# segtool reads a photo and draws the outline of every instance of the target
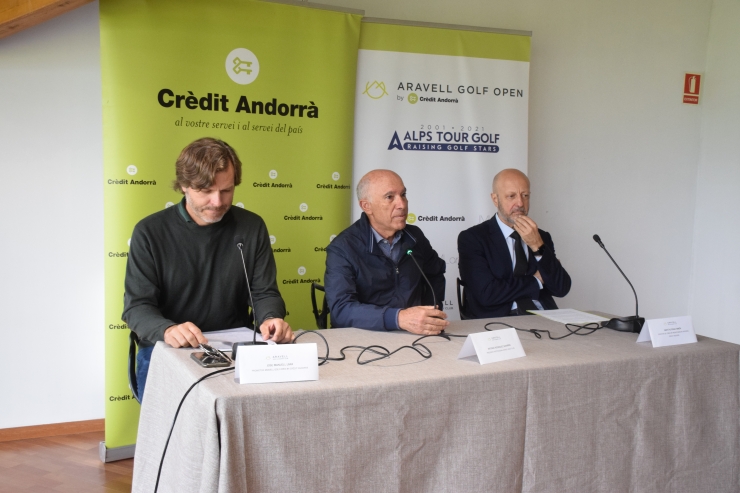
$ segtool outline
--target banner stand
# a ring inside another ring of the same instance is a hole
[[[286,320],[294,330],[316,328],[310,301],[311,282],[323,283],[326,249],[331,239],[350,224],[350,210],[354,91],[362,12],[314,4],[244,0],[237,2],[203,2],[199,0],[100,0],[100,40],[103,113],[105,318],[105,440],[101,445],[100,460],[109,461],[132,456],[136,439],[140,407],[128,388],[127,368],[130,328],[121,320],[125,272],[131,234],[138,220],[179,203],[183,196],[172,188],[176,159],[184,147],[197,139],[210,136],[231,144],[243,162],[241,184],[235,188],[233,206],[245,208],[261,216],[267,227],[277,268],[277,283],[287,308]]]
[[[107,448],[104,441],[99,442],[99,457],[101,461],[105,463],[134,458],[136,445],[136,444],[113,448]]]
[[[457,239],[460,232],[491,218],[495,211],[490,197],[492,180],[496,173],[507,168],[516,168],[526,173],[528,165],[528,111],[531,32],[366,18],[362,22],[357,76],[353,170],[355,185],[364,174],[379,167],[391,169],[400,175],[408,191],[409,211],[407,222],[420,227],[439,255],[447,264],[444,310],[452,320],[459,318],[455,279],[459,277]],[[360,217],[360,206],[353,200],[353,221]]]

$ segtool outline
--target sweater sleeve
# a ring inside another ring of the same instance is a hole
[[[286,314],[285,303],[279,291],[276,279],[277,269],[269,238],[269,234],[264,222],[260,217],[257,236],[255,244],[246,243],[252,251],[245,251],[247,262],[252,263],[251,276],[250,276],[252,296],[254,301],[254,313],[258,320],[257,327],[265,320],[269,318],[284,318]]]
[[[178,323],[164,317],[159,308],[159,302],[160,292],[158,278],[157,267],[152,254],[150,240],[138,225],[132,235],[126,269],[124,288],[124,307],[122,318],[146,345],[154,344],[155,342],[164,340],[164,331],[169,327]]]

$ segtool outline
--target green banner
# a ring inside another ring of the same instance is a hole
[[[310,305],[310,282],[323,282],[326,244],[350,223],[351,173],[355,76],[360,29],[360,15],[249,0],[204,2],[200,0],[100,0],[104,143],[106,338],[106,448],[117,448],[135,443],[139,409],[128,388],[126,373],[129,329],[121,320],[124,277],[130,234],[141,218],[178,202],[183,196],[171,189],[177,155],[190,141],[207,136],[222,139],[234,147],[243,163],[242,183],[236,190],[233,205],[250,209],[265,218],[278,268],[278,283],[288,309],[287,320],[295,330],[316,328]]]

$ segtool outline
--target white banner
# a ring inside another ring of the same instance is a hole
[[[409,203],[408,223],[420,226],[437,252],[447,263],[447,279],[444,308],[451,320],[459,318],[456,293],[458,233],[491,217],[495,209],[490,199],[492,177],[503,168],[516,168],[526,172],[528,146],[529,36],[405,25],[363,23],[358,60],[354,149],[354,185],[368,171],[379,168],[392,169],[401,176],[407,188]],[[353,205],[353,221],[360,217],[361,211],[355,199]]]

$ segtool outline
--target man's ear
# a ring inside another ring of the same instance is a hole
[[[491,197],[494,204],[497,209],[498,209],[499,204],[498,203],[498,197],[496,193],[491,193]]]
[[[372,209],[371,205],[369,201],[364,199],[359,201],[359,204],[362,210],[368,215],[372,215]]]

